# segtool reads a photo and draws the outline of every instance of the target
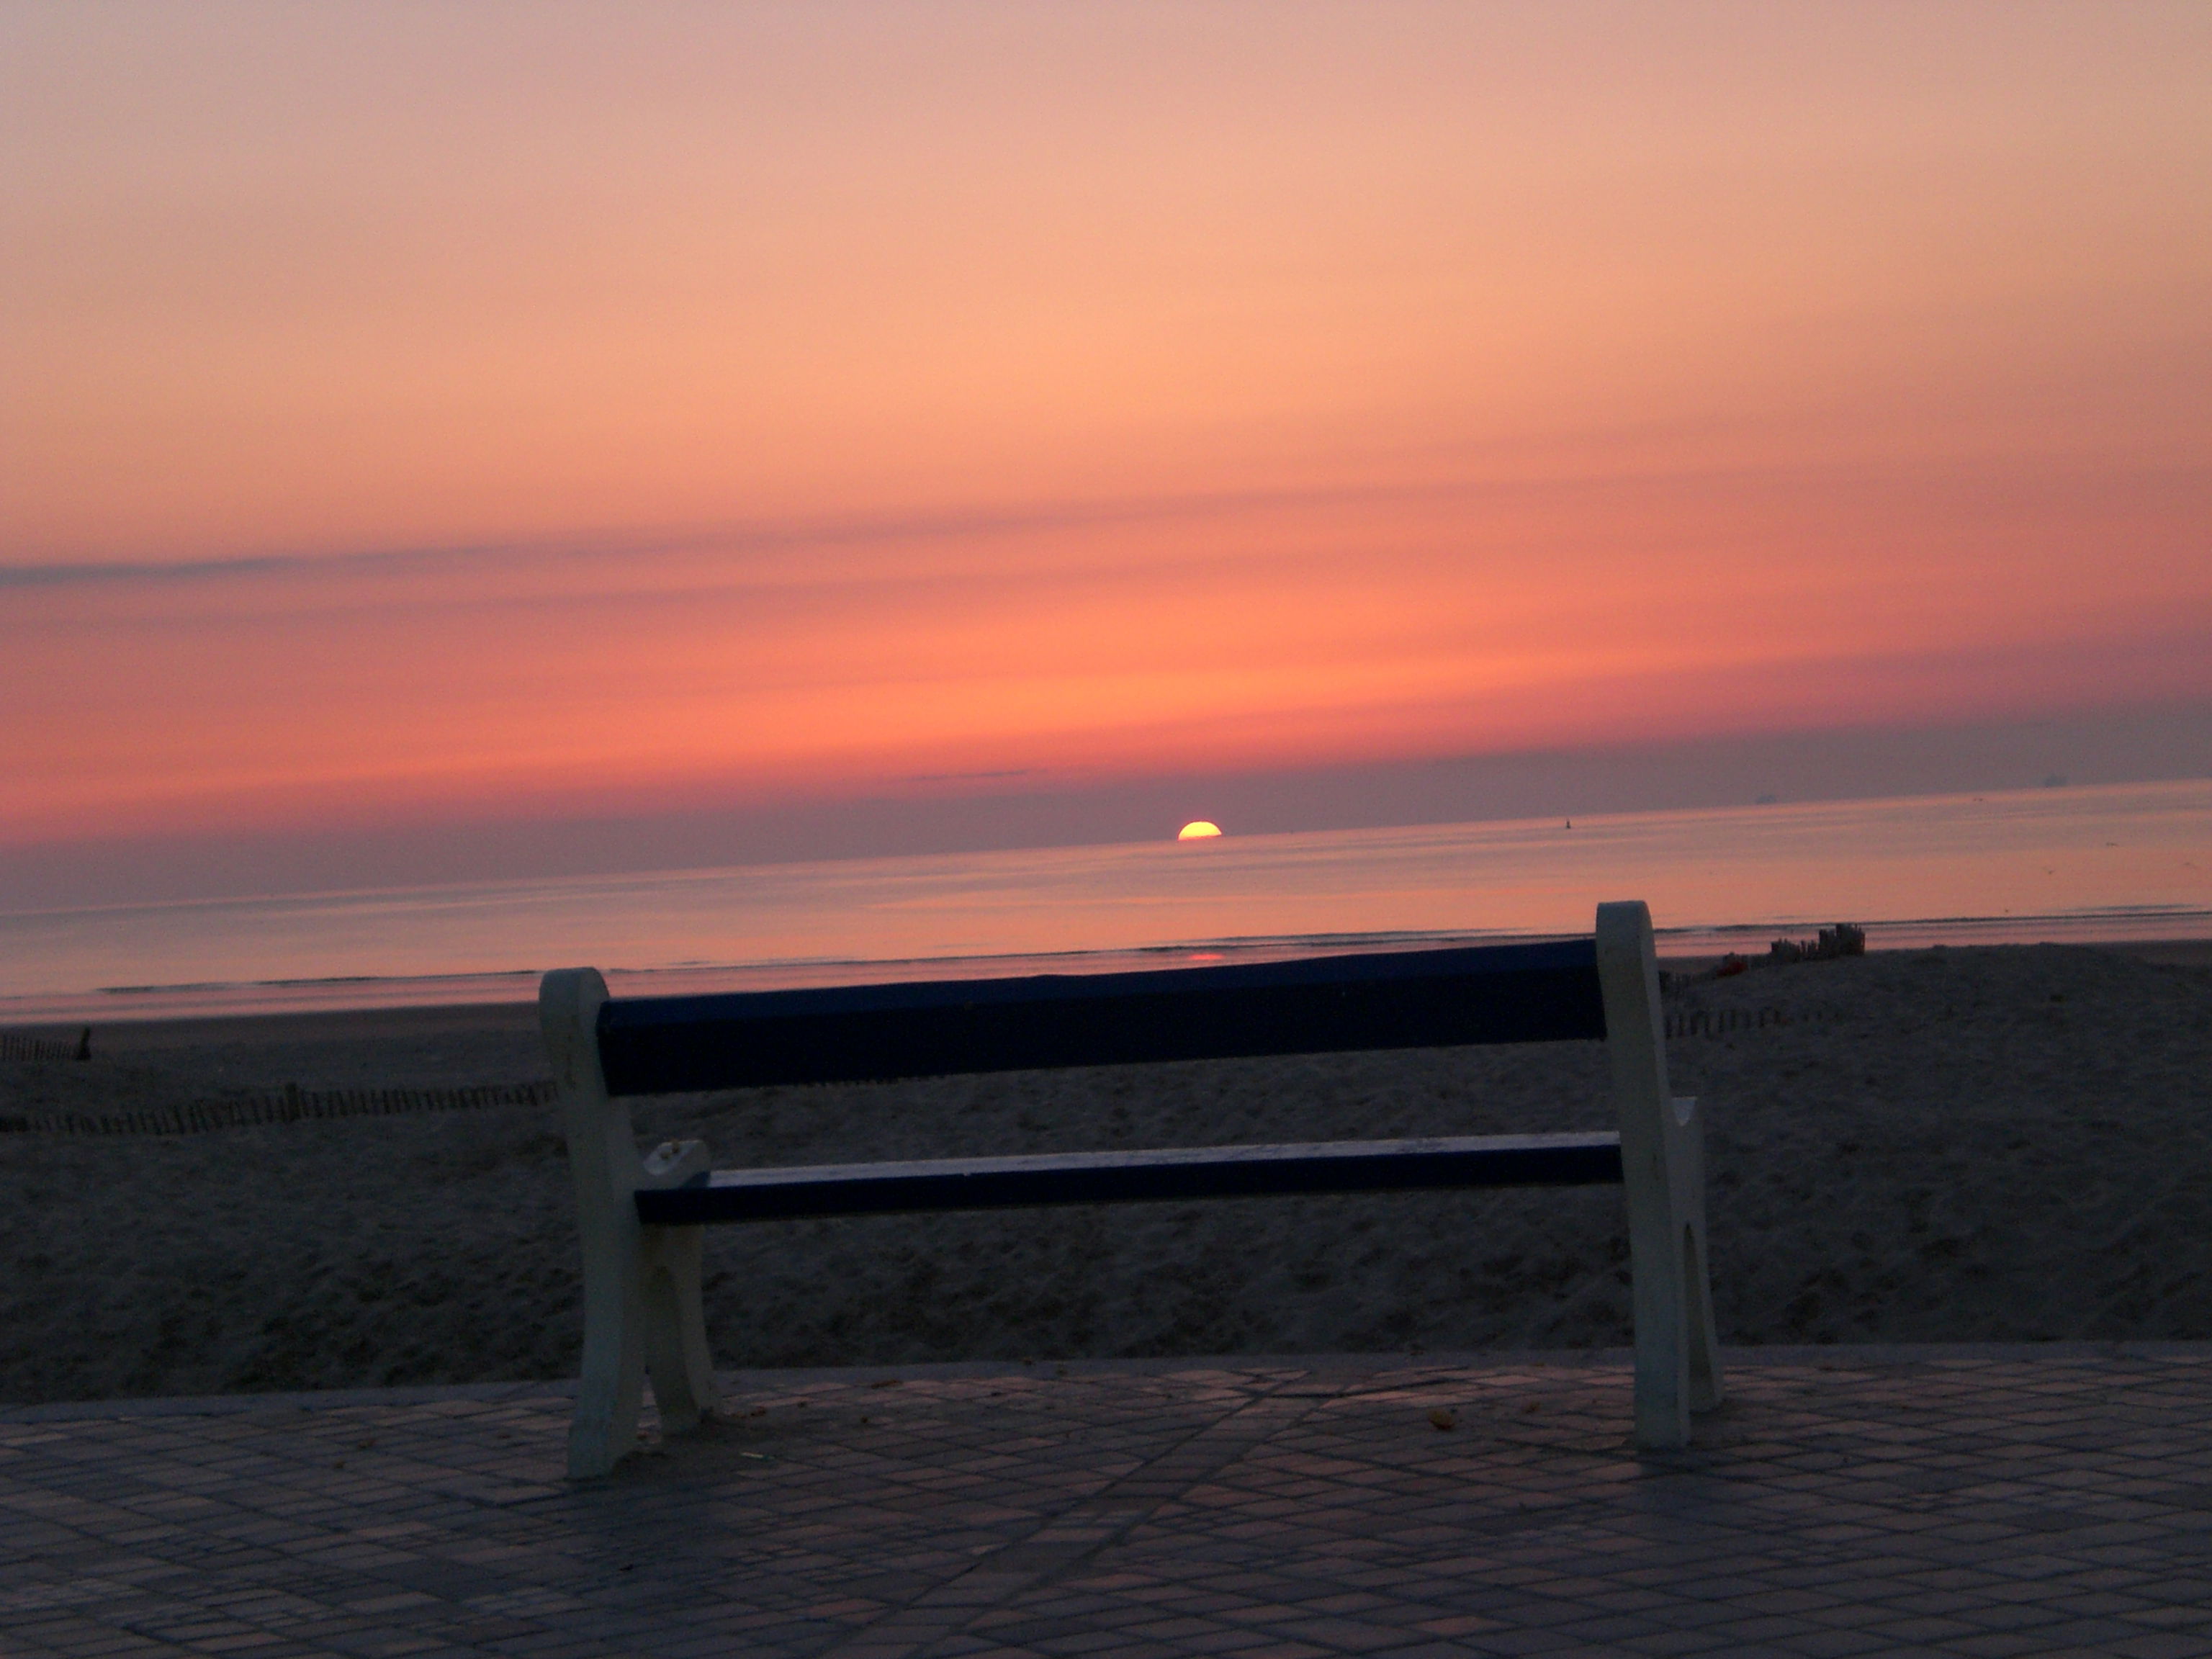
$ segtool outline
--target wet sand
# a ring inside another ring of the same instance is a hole
[[[1706,1101],[1717,1316],[1735,1343],[2212,1338],[2212,944],[2132,947],[1975,947],[1775,967],[1686,986],[1674,1010],[1778,1010],[1789,1022],[1673,1044],[1674,1086]],[[493,1108],[166,1135],[0,1134],[0,1374],[4,1401],[572,1375],[579,1336],[575,1249],[562,1148],[546,1109]],[[1607,1346],[1628,1340],[1626,1241],[1617,1188],[1583,1191],[1401,1195],[790,1224],[709,1232],[708,1322],[718,1360],[730,1365],[814,1365],[939,1359]],[[724,1164],[807,1163],[988,1152],[1608,1127],[1601,1049],[1571,1044],[1109,1069],[684,1097],[639,1110],[640,1135],[703,1134]],[[90,1063],[0,1060],[0,1113],[101,1113],[305,1090],[516,1084],[544,1075],[532,1008],[473,1007],[166,1022],[95,1028]]]

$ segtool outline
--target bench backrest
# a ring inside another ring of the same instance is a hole
[[[597,1014],[598,1048],[607,1093],[615,1097],[793,1084],[885,1079],[1038,1068],[1606,1037],[1607,1027],[1594,939],[1565,942],[1334,956],[1261,964],[609,1000]]]

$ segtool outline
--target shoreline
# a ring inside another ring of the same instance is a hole
[[[501,1000],[439,1001],[347,1007],[242,1010],[238,1012],[59,1018],[0,1024],[0,1033],[50,1042],[74,1042],[88,1025],[103,1050],[115,1053],[139,1053],[214,1040],[276,1042],[347,1037],[416,1040],[444,1031],[472,1030],[487,1024],[535,1031],[534,978],[531,998]],[[1966,951],[2034,948],[2044,944],[2110,952],[2148,963],[2183,967],[2212,967],[2212,936],[2178,939],[1888,944],[1877,934],[1869,939],[1868,955],[1881,956],[1943,949]],[[1660,967],[1672,973],[1705,975],[1720,963],[1726,951],[1668,951],[1660,950]],[[1771,967],[1762,953],[1741,952],[1753,971]]]
[[[544,967],[596,964],[617,997],[1121,969],[1586,936],[1595,901],[1632,894],[1651,905],[1663,956],[1765,955],[1769,943],[1848,922],[1865,929],[1875,949],[2212,939],[2212,779],[1599,814],[1573,821],[1517,819],[1230,835],[1193,844],[1157,841],[455,882],[317,892],[33,908],[0,914],[0,1026],[112,1024],[149,1018],[528,1000]]]

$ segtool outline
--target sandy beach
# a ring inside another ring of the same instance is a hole
[[[1769,1010],[1769,1024],[1672,1044],[1674,1087],[1706,1101],[1715,1305],[1731,1343],[2212,1338],[2212,947],[2171,945],[1917,950],[1692,980],[1669,1000],[1675,1012]],[[0,1133],[0,1249],[16,1269],[0,1282],[0,1401],[530,1378],[574,1373],[579,1334],[576,1254],[562,1150],[548,1109],[496,1107],[167,1134]],[[1616,1189],[1414,1195],[792,1224],[708,1234],[708,1320],[718,1361],[748,1367],[1007,1358],[1607,1346],[1628,1340],[1625,1231]],[[684,1097],[639,1110],[640,1135],[702,1134],[724,1164],[792,1164],[981,1152],[1607,1127],[1600,1048],[1575,1044],[1132,1068]],[[531,1007],[477,1007],[146,1024],[96,1029],[90,1062],[0,1060],[0,1113],[78,1115],[304,1091],[520,1084],[544,1075]]]

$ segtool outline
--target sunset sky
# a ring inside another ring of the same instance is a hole
[[[0,6],[0,908],[167,894],[1155,833],[1203,816],[1236,830],[1740,798],[1767,773],[1797,792],[2025,786],[2051,769],[2156,777],[2212,773],[2212,11],[2189,4],[407,6]]]

